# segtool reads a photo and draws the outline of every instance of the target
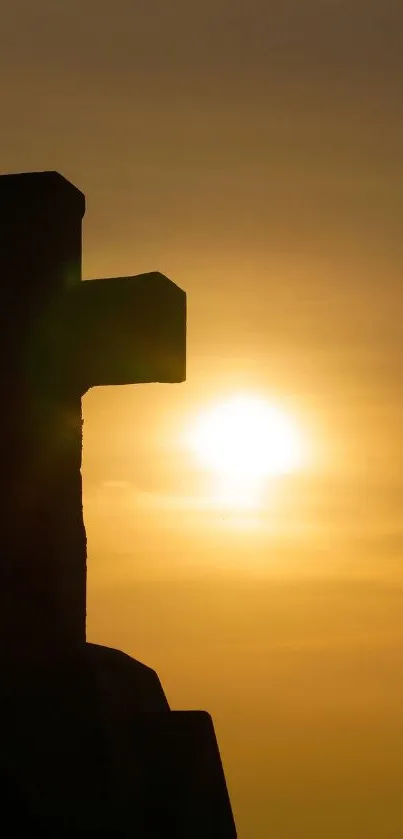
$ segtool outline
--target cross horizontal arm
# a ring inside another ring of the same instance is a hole
[[[186,293],[161,273],[152,272],[131,277],[109,278],[86,281],[71,287],[64,295],[60,303],[58,315],[52,314],[52,336],[48,354],[47,369],[51,364],[64,386],[80,389],[81,394],[92,386],[156,382],[183,382],[186,377]]]

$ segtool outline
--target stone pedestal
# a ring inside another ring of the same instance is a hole
[[[0,705],[0,788],[1,818],[5,835],[20,831],[25,836],[131,837],[138,839],[235,839],[236,833],[211,716],[202,711],[171,711],[157,676],[154,671],[119,651],[87,644],[71,655],[40,662],[19,672],[4,663]]]

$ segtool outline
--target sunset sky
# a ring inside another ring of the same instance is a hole
[[[51,169],[59,171],[85,193],[83,277],[92,278],[161,270],[188,294],[188,371],[186,384],[94,389],[84,397],[84,508],[88,539],[88,640],[119,647],[157,670],[172,708],[206,708],[213,715],[240,839],[396,839],[403,834],[403,446],[403,279],[403,7],[400,0],[170,0],[2,0],[0,12],[1,173]],[[298,470],[265,479],[253,503],[217,498],[219,476],[188,447],[187,436],[204,412],[242,392],[283,410],[297,428],[308,454]]]

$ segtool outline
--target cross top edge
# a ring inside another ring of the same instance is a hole
[[[85,196],[78,188],[57,171],[35,171],[24,173],[9,173],[0,175],[0,203],[9,205],[16,204],[32,204],[44,206],[59,201],[73,203],[82,218],[85,213]]]

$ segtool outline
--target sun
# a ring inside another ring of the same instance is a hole
[[[242,483],[249,484],[271,476],[293,472],[301,467],[304,457],[304,448],[301,434],[296,424],[281,408],[259,397],[241,394],[232,397],[201,414],[192,428],[188,438],[190,446],[203,467],[213,471],[222,478],[238,484]]]

